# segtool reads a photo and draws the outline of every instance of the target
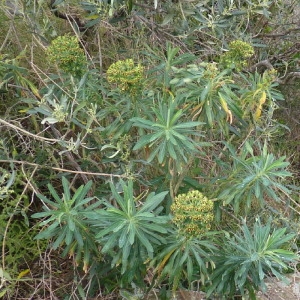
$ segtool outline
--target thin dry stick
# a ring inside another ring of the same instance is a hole
[[[2,43],[1,47],[0,48],[0,52],[2,52],[3,48],[6,46],[7,42],[11,35],[12,27],[10,26],[5,38],[3,42]]]
[[[64,172],[78,174],[82,174],[96,176],[113,177],[122,178],[126,178],[129,176],[125,175],[121,175],[104,173],[94,172],[78,171],[61,168],[56,167],[52,167],[43,165],[40,165],[35,163],[31,163],[26,161],[10,160],[0,160],[0,163],[11,163],[24,165],[28,165],[33,166],[37,168],[44,168],[53,170],[61,172]]]
[[[87,175],[83,173],[81,168],[79,164],[78,164],[74,158],[72,153],[68,151],[65,153],[68,159],[71,164],[79,173],[85,184],[89,181]],[[58,139],[62,138],[61,137],[60,132],[52,125],[50,125],[51,128],[55,137]]]
[[[38,77],[44,85],[45,84],[47,88],[48,86],[48,85],[45,81],[41,76],[40,74],[42,74],[48,80],[58,88],[66,95],[71,98],[72,98],[72,95],[66,90],[51,78],[41,69],[35,64],[32,62],[30,62],[30,64],[33,70]]]
[[[101,41],[101,39],[100,34],[98,29],[96,37],[97,39],[98,48],[99,60],[100,74],[102,74],[103,70],[102,52]]]
[[[4,120],[0,118],[0,123],[13,129],[17,131],[19,131],[25,134],[26,135],[33,137],[36,139],[41,140],[46,142],[50,142],[54,143],[61,142],[60,140],[48,138],[42,137],[38,135],[34,134],[23,129]]]

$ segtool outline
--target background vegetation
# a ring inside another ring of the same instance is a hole
[[[204,292],[208,299],[255,299],[257,290],[266,291],[264,279],[270,275],[286,281],[286,273],[297,271],[299,238],[299,79],[300,37],[298,1],[262,0],[134,1],[130,0],[98,1],[37,1],[7,0],[0,4],[1,43],[0,48],[0,133],[0,299],[146,299],[152,294],[158,299],[176,298],[176,291],[185,290]]]

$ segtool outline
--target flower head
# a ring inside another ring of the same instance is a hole
[[[135,93],[141,85],[144,79],[143,73],[145,68],[140,64],[136,65],[132,59],[127,59],[125,60],[120,60],[110,66],[107,71],[107,78],[108,82],[116,84],[118,88],[119,88],[123,91],[128,91],[132,93]]]
[[[171,211],[173,215],[173,222],[178,228],[179,232],[185,235],[189,236],[193,236],[203,234],[211,229],[214,217],[213,210],[213,201],[209,199],[200,192],[196,190],[192,190],[185,194],[181,194],[175,197],[173,204],[171,206]]]
[[[85,54],[82,48],[80,48],[78,40],[75,36],[71,36],[67,34],[68,35],[60,36],[53,40],[51,44],[46,51],[48,59],[50,63],[56,63],[60,69],[67,73],[69,73],[75,76],[81,76],[86,68],[87,64]]]
[[[221,62],[225,64],[226,67],[238,69],[236,70],[239,71],[246,66],[247,62],[247,58],[248,60],[254,53],[254,49],[252,45],[246,42],[239,40],[234,40],[236,41],[232,41],[229,45],[229,51],[222,55],[221,58]]]

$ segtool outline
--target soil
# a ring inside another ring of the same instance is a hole
[[[289,284],[286,284],[280,281],[276,280],[276,278],[269,278],[266,280],[266,284],[268,288],[267,292],[263,294],[262,293],[258,293],[258,295],[257,299],[260,300],[300,300],[300,273],[298,272],[287,276],[290,282]]]

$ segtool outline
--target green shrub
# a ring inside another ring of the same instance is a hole
[[[262,225],[259,217],[254,224],[253,230],[250,229],[244,220],[240,231],[230,236],[225,236],[221,243],[221,248],[219,252],[215,252],[216,255],[212,258],[216,266],[210,278],[212,284],[208,291],[207,295],[210,296],[213,292],[230,298],[238,293],[245,297],[247,291],[251,299],[256,299],[255,292],[261,289],[264,293],[267,288],[264,279],[271,274],[275,276],[280,280],[287,281],[283,273],[289,270],[289,263],[298,261],[299,257],[291,251],[287,250],[290,242],[296,235],[292,233],[286,233],[287,228],[273,229],[271,220],[270,218],[266,225]]]
[[[75,259],[77,263],[80,263],[83,252],[83,270],[87,271],[89,265],[93,254],[97,253],[94,237],[89,225],[91,220],[95,217],[94,209],[99,206],[99,202],[97,201],[92,204],[91,202],[95,197],[86,197],[91,188],[92,184],[91,180],[85,185],[80,186],[72,196],[70,192],[70,185],[66,178],[62,177],[63,194],[61,198],[51,184],[48,184],[48,188],[53,199],[49,199],[43,195],[39,194],[39,197],[43,203],[43,208],[44,212],[39,212],[32,215],[32,218],[46,218],[38,224],[44,228],[40,233],[35,236],[35,239],[45,239],[49,240],[53,238],[52,248],[56,249],[65,245],[64,255],[75,255]]]
[[[193,281],[201,282],[203,286],[209,277],[210,271],[214,266],[213,260],[211,259],[212,255],[218,251],[217,247],[211,237],[205,235],[191,235],[189,232],[185,234],[177,230],[174,230],[167,239],[165,244],[161,247],[152,261],[151,264],[155,269],[155,274],[157,274],[159,282],[164,282],[167,280],[170,289],[175,292],[181,285],[186,288],[190,288]]]
[[[95,237],[102,247],[101,253],[107,253],[112,259],[112,267],[121,265],[122,281],[127,284],[134,280],[140,284],[146,271],[146,262],[152,259],[156,256],[157,247],[162,244],[165,244],[168,231],[168,226],[169,216],[165,215],[160,215],[162,208],[161,204],[168,192],[154,193],[149,193],[146,199],[142,201],[141,196],[134,197],[133,182],[129,181],[127,184],[121,180],[121,191],[118,191],[115,186],[111,184],[111,190],[114,201],[116,201],[116,205],[112,205],[110,201],[103,199],[104,209],[96,211],[98,221],[95,222],[95,226],[100,229]]]
[[[271,212],[287,209],[287,201],[299,198],[288,185],[292,177],[285,156],[272,151],[272,140],[278,129],[273,113],[282,97],[275,87],[297,71],[297,40],[297,26],[289,21],[293,6],[277,0],[269,6],[266,1],[173,1],[154,1],[155,11],[126,0],[128,14],[123,14],[124,1],[118,0],[105,7],[88,1],[54,1],[59,13],[66,13],[70,18],[68,23],[50,13],[45,1],[21,1],[20,14],[1,23],[5,27],[1,48],[8,56],[0,55],[1,96],[2,100],[1,134],[5,136],[6,151],[0,151],[1,166],[11,165],[15,171],[21,170],[26,175],[17,185],[7,186],[9,175],[5,175],[0,186],[0,240],[5,242],[4,261],[0,269],[0,279],[10,283],[24,272],[19,269],[26,244],[32,257],[38,254],[34,236],[57,250],[41,255],[40,265],[47,263],[42,257],[47,256],[51,265],[60,251],[73,257],[74,269],[61,286],[73,291],[70,297],[85,299],[124,288],[136,293],[127,294],[127,298],[138,297],[140,289],[162,286],[174,292],[180,287],[192,289],[196,281],[201,289],[212,278],[210,293],[220,293],[225,298],[239,290],[240,295],[259,288],[264,274],[284,271],[290,255],[282,251],[286,245],[278,243],[274,250],[268,240],[287,239],[280,229],[268,232],[263,224],[255,225],[258,229],[239,232],[237,217],[247,216],[249,229],[258,210],[267,203]],[[38,298],[42,289],[50,288],[49,297],[62,298],[54,288],[58,273],[52,267],[48,279],[43,265],[43,282],[36,281],[35,268],[29,268],[36,283],[30,282],[35,294],[29,297]],[[213,226],[221,210],[233,219],[225,224],[232,237],[226,236],[218,242]],[[86,32],[77,32],[86,42],[83,50],[75,36],[63,35],[77,18],[86,21]],[[117,9],[110,23],[103,19],[107,14],[101,8]],[[47,60],[43,61],[44,42],[61,34],[46,50]],[[65,179],[58,180],[64,174],[74,174],[74,186]],[[254,243],[264,231],[268,237],[262,237],[261,247]],[[129,177],[135,181],[113,181],[118,177]],[[34,218],[27,220],[29,201]],[[53,65],[60,70],[59,74],[51,74]],[[10,298],[27,297],[19,292]],[[288,215],[284,219],[287,227],[291,224]],[[286,157],[296,157],[287,149]],[[37,171],[27,176],[34,166]],[[281,16],[287,16],[286,25]],[[246,70],[258,69],[252,74]]]
[[[226,173],[226,175],[218,180],[213,195],[225,206],[229,204],[233,207],[235,214],[239,213],[241,207],[244,209],[245,213],[249,213],[253,203],[257,203],[264,208],[266,196],[279,203],[281,199],[281,195],[289,195],[292,191],[281,182],[292,175],[287,169],[290,163],[286,161],[284,156],[276,158],[274,154],[268,152],[267,144],[265,143],[263,147],[259,146],[260,155],[255,155],[254,150],[250,144],[251,143],[246,142],[238,157],[233,146],[229,146],[229,154],[233,161],[229,163],[226,168],[224,163],[223,165],[223,169]]]
[[[133,149],[134,151],[142,148],[148,146],[151,152],[147,159],[150,163],[156,156],[160,165],[163,164],[170,158],[174,160],[178,165],[182,162],[186,162],[191,154],[199,152],[198,147],[207,143],[198,142],[191,137],[199,137],[203,135],[197,130],[197,126],[201,125],[204,123],[191,121],[185,122],[184,119],[184,110],[177,108],[177,102],[169,98],[167,103],[160,101],[157,108],[155,107],[152,108],[153,114],[152,120],[150,120],[138,117],[132,118],[133,126],[147,130],[147,134],[143,135],[137,142]]]

